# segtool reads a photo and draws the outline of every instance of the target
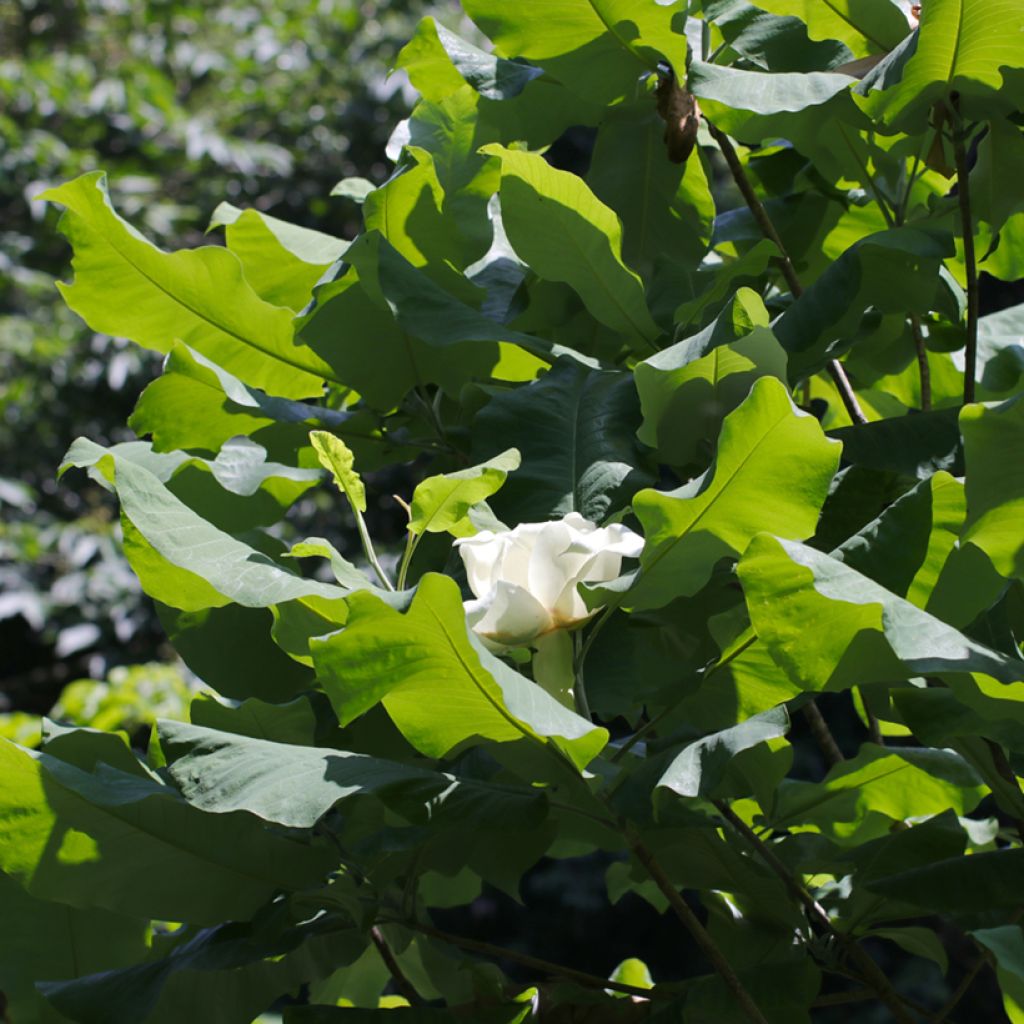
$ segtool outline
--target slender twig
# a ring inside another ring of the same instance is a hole
[[[826,911],[791,873],[774,852],[732,809],[725,801],[714,801],[716,807],[722,815],[774,872],[791,895],[804,906],[812,923],[837,941],[858,969],[863,980],[889,1008],[899,1024],[916,1024],[902,998],[890,984],[885,974],[867,952],[862,949],[853,937],[835,927]]]
[[[728,136],[705,118],[709,131],[719,147],[736,184],[763,235],[775,244],[779,252],[779,266],[794,298],[800,298],[804,290],[792,262],[778,233],[756,193]],[[852,421],[861,424],[868,421],[860,406],[845,371],[837,359],[831,359],[826,367],[835,384],[841,399]]]
[[[411,1005],[423,1005],[423,1000],[415,988],[406,976],[395,958],[378,926],[373,926],[370,930],[370,936],[373,943],[392,977],[399,994],[406,998]]]
[[[912,313],[909,317],[916,353],[920,379],[920,398],[922,411],[930,411],[932,404],[930,370],[925,342],[923,335],[920,316]]]
[[[384,588],[389,591],[394,591],[395,589],[378,559],[361,512],[353,506],[353,510],[357,528],[365,556]]]
[[[985,966],[991,964],[991,953],[986,949],[982,949],[978,957],[961,980],[957,987],[940,1009],[930,1019],[929,1024],[942,1024],[947,1020]],[[1024,908],[1019,908],[1011,915],[1007,923],[1014,924],[1024,915]]]
[[[845,761],[844,757],[815,701],[812,699],[802,707],[802,711],[811,733],[831,767]]]
[[[878,995],[873,991],[866,988],[862,988],[851,991],[827,994],[816,997],[811,1004],[811,1008],[823,1008],[876,1000]]]
[[[961,980],[957,987],[949,998],[931,1019],[930,1024],[943,1024],[949,1017],[966,994],[978,975],[989,962],[989,955],[982,953]]]
[[[447,944],[494,959],[502,959],[519,964],[547,977],[561,977],[587,988],[602,990],[606,989],[648,999],[673,998],[673,994],[665,990],[647,989],[603,978],[569,967],[477,940],[449,933],[417,921],[402,921],[397,923]]]
[[[745,1016],[755,1024],[767,1024],[766,1019],[735,972],[730,963],[666,874],[652,852],[634,832],[627,828],[625,834],[633,853],[666,898],[676,915],[707,957],[732,994]]]
[[[966,152],[964,144],[965,132],[961,119],[956,111],[949,107],[952,120],[952,138],[955,164],[957,175],[957,190],[963,238],[967,304],[967,334],[965,348],[964,388],[963,399],[965,404],[975,401],[975,382],[977,355],[979,304],[978,279],[975,250]]]

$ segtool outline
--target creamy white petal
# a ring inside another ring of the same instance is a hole
[[[553,622],[547,610],[526,589],[504,581],[500,581],[492,592],[481,602],[467,602],[467,614],[471,614],[468,606],[473,605],[472,615],[476,619],[470,623],[475,632],[497,643],[513,646],[527,645],[536,637],[552,628]],[[484,613],[479,615],[479,606],[484,607]]]
[[[483,531],[473,536],[456,539],[454,543],[458,549],[466,570],[468,585],[477,598],[483,598],[494,589],[495,584],[501,577],[501,567],[508,542],[506,533],[496,534],[489,531]]]

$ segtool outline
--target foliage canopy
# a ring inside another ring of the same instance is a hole
[[[978,276],[1019,277],[1024,218],[1014,181],[1024,89],[1021,11],[982,0],[927,0],[919,24],[895,4],[630,0],[464,1],[491,50],[426,18],[397,60],[423,98],[392,136],[395,171],[378,189],[347,179],[336,188],[362,204],[364,230],[348,241],[251,211],[219,213],[227,244],[165,253],[120,217],[98,172],[47,191],[75,253],[67,303],[92,326],[166,353],[163,375],[142,392],[130,423],[140,440],[107,446],[79,438],[64,459],[117,493],[129,561],[179,652],[211,691],[193,701],[188,722],[158,722],[143,758],[114,733],[48,724],[40,752],[0,740],[0,885],[15,926],[0,934],[0,984],[18,1021],[248,1021],[287,994],[286,1023],[407,1020],[806,1021],[869,997],[894,1020],[948,1019],[945,938],[957,936],[996,969],[1009,1019],[1023,1019],[1024,800],[1017,773],[1024,759],[1022,306],[980,317]],[[680,921],[678,973],[656,978],[632,959],[604,978],[493,948],[438,927],[440,912],[473,901],[484,882],[512,894],[538,859],[606,855],[609,898],[635,893]],[[541,647],[494,650],[467,625],[455,538],[568,516],[629,524],[645,543],[622,575],[579,584],[594,615],[561,634],[563,688],[546,686]],[[383,468],[411,465],[408,541],[396,565],[377,552],[364,517]],[[329,481],[337,482],[337,535],[286,545],[283,524],[299,496]],[[887,978],[872,953],[888,942],[931,973],[923,992]],[[560,166],[560,138],[582,127],[594,137],[590,166]],[[736,205],[717,210],[708,181],[728,170]],[[536,985],[513,984],[488,958],[525,965]],[[363,550],[338,550],[340,524],[353,522]]]

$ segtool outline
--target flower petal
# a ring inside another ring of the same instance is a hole
[[[530,644],[537,636],[550,630],[553,624],[549,613],[526,589],[500,580],[493,591],[482,600],[466,602],[465,607],[471,627],[481,636],[494,642],[508,646],[522,646]]]

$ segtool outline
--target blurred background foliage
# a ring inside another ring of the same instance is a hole
[[[358,226],[357,207],[328,193],[342,177],[386,178],[385,145],[391,130],[410,108],[413,96],[402,75],[387,76],[395,56],[427,10],[461,20],[456,5],[418,0],[240,0],[188,3],[159,0],[0,0],[0,300],[0,648],[7,654],[0,669],[0,730],[28,736],[35,727],[30,715],[46,712],[69,681],[85,676],[103,681],[116,665],[172,657],[152,609],[120,554],[116,506],[100,487],[60,487],[54,473],[67,444],[81,433],[107,444],[132,436],[124,424],[143,385],[158,373],[158,358],[118,339],[94,334],[63,304],[54,281],[71,277],[68,246],[54,228],[57,212],[34,199],[41,190],[96,168],[106,170],[119,208],[141,231],[169,250],[203,243],[202,228],[223,199],[339,235],[352,235]],[[127,729],[137,725],[119,682],[109,706],[124,709]],[[126,676],[130,684],[153,678],[145,673]]]

